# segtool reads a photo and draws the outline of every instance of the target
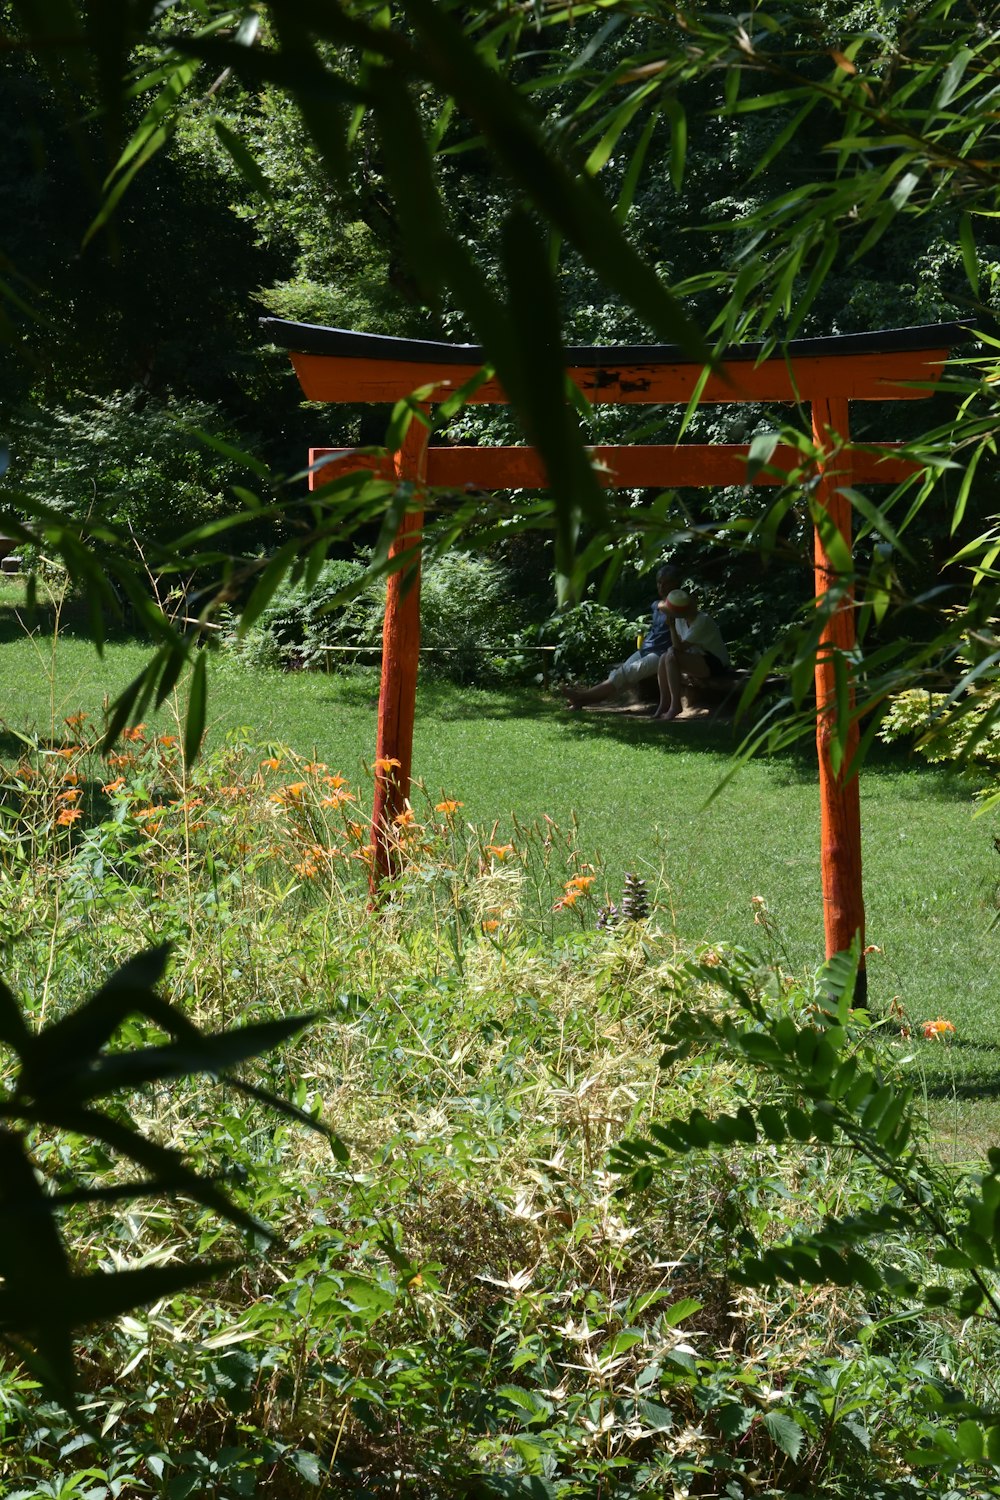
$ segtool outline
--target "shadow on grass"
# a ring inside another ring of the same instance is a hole
[[[982,1056],[974,1060],[983,1071],[970,1071],[961,1077],[927,1077],[924,1087],[928,1099],[937,1100],[957,1098],[972,1101],[1000,1100],[1000,1047],[970,1044]]]
[[[580,739],[610,739],[626,744],[662,744],[665,750],[703,751],[711,755],[733,756],[738,752],[748,731],[722,718],[681,719],[667,727],[639,714],[606,712],[570,712],[550,703],[548,710],[558,715],[567,732]],[[964,774],[950,766],[933,766],[913,755],[905,745],[889,745],[876,741],[870,748],[861,771],[863,783],[892,782],[894,797],[906,801],[969,802],[977,789],[990,784],[986,776]],[[754,759],[766,761],[789,786],[816,783],[818,776],[815,745],[810,731],[794,744],[772,752],[760,752]]]
[[[89,612],[85,601],[77,598],[69,598],[58,608],[52,603],[41,598],[30,608],[24,603],[0,602],[0,645],[8,645],[34,637],[44,640],[50,640],[58,629],[60,634],[83,640],[91,639]],[[108,642],[141,646],[151,644],[148,637],[130,628],[122,616],[112,611],[105,611],[104,620],[105,638]]]
[[[30,743],[9,729],[0,720],[0,760],[19,760],[30,747]]]

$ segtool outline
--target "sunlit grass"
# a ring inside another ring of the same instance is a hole
[[[711,795],[729,768],[733,741],[727,728],[692,722],[666,732],[646,722],[610,715],[568,715],[538,690],[491,693],[428,682],[420,690],[413,770],[431,796],[458,799],[464,819],[496,829],[500,839],[549,816],[563,828],[578,824],[578,847],[597,860],[608,894],[616,898],[627,870],[644,875],[660,906],[660,918],[682,939],[741,945],[798,973],[823,959],[816,775],[810,751],[749,765],[713,799]],[[993,964],[1000,935],[992,929],[1000,871],[989,819],[976,819],[968,786],[952,774],[882,752],[865,770],[863,784],[865,882],[872,1004],[882,1012],[897,998],[914,1023],[946,1015],[958,1028],[951,1044],[923,1042],[915,1026],[914,1048],[939,1120],[960,1156],[968,1133],[992,1141],[1000,1039]],[[378,682],[375,672],[344,676],[242,672],[216,661],[210,678],[209,745],[240,728],[263,747],[274,741],[320,758],[353,779],[374,753]],[[27,638],[7,609],[0,665],[4,756],[18,755],[18,734],[60,735],[65,717],[79,710],[99,717],[103,699],[119,691],[145,659],[140,644],[111,643],[99,659],[88,641],[63,632],[53,653],[50,633]],[[763,898],[771,918],[767,931],[754,921],[753,895]],[[173,729],[167,708],[158,727]]]

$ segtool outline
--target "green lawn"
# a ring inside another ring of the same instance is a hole
[[[657,892],[661,918],[683,939],[745,945],[770,958],[775,944],[753,920],[752,895],[765,898],[786,962],[794,971],[814,966],[822,957],[816,774],[809,750],[749,765],[711,803],[706,801],[728,768],[733,741],[727,729],[694,722],[669,729],[614,715],[571,715],[537,691],[486,694],[427,682],[420,691],[414,767],[429,792],[459,798],[467,818],[510,834],[512,817],[531,822],[547,814],[564,828],[577,818],[579,847],[602,864],[613,896],[628,869],[645,875]],[[1000,869],[992,838],[998,820],[976,819],[968,786],[947,773],[882,751],[864,772],[862,797],[868,940],[882,950],[869,958],[872,1006],[880,1012],[898,995],[915,1022],[943,1015],[956,1024],[952,1046],[913,1041],[940,1123],[953,1133],[958,1154],[993,1137],[993,1121],[1000,1116],[1000,1029],[994,972],[1000,929],[992,931]],[[374,751],[377,681],[375,673],[343,678],[310,674],[246,674],[216,664],[211,676],[210,741],[240,727],[259,740],[287,743],[351,777]],[[47,734],[78,709],[98,715],[104,694],[114,694],[143,662],[143,648],[131,642],[111,643],[100,661],[87,641],[62,632],[53,659],[51,635],[25,636],[8,603],[0,606],[2,754],[18,754],[17,730]],[[10,586],[0,600],[17,598]]]

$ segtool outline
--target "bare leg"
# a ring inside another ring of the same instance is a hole
[[[574,709],[579,709],[587,705],[604,701],[615,695],[616,687],[610,678],[590,688],[577,686],[566,687],[563,691],[570,707]]]
[[[681,674],[675,651],[672,647],[660,657],[657,674],[660,696],[658,707],[652,718],[660,720],[670,720],[676,718],[683,705],[681,689]]]
[[[672,648],[660,658],[658,670],[658,681],[660,689],[660,702],[654,718],[661,720],[674,720],[684,708],[683,681],[685,676],[692,679],[703,679],[711,675],[708,663],[701,654],[692,650],[684,651],[682,657]]]

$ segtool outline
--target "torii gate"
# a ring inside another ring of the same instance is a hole
[[[851,504],[836,484],[897,483],[918,470],[910,460],[849,449],[849,401],[895,401],[928,398],[962,329],[954,323],[793,341],[763,360],[759,343],[729,347],[713,374],[674,346],[571,347],[566,350],[569,377],[592,403],[687,404],[698,387],[701,404],[758,403],[810,405],[813,441],[819,453],[841,448],[836,474],[819,463],[815,496],[851,547]],[[448,397],[489,360],[480,346],[386,337],[265,318],[261,323],[268,340],[288,350],[305,397],[315,402],[355,404],[396,403],[420,388],[428,403]],[[848,593],[832,613],[821,637],[816,667],[817,732],[821,817],[821,868],[827,957],[864,941],[859,783],[856,775],[845,777],[860,738],[856,722],[851,725],[842,768],[835,772],[830,755],[835,723],[835,655],[855,646],[854,602]],[[399,571],[389,577],[384,628],[372,831],[374,887],[392,869],[392,819],[403,810],[410,782],[419,642],[419,566],[404,583]],[[350,470],[368,469],[390,479],[427,487],[498,489],[546,487],[548,480],[541,457],[530,447],[428,447],[428,429],[414,421],[400,449],[380,462],[351,450],[310,449],[310,488]],[[598,481],[606,488],[661,488],[747,484],[746,445],[603,446],[592,449]],[[802,461],[797,449],[780,445],[750,483],[775,486]],[[423,510],[414,505],[401,523],[392,552],[419,551]],[[817,529],[814,546],[816,597],[822,599],[838,575]],[[469,402],[505,404],[508,396],[494,377],[472,389]],[[856,998],[863,1004],[866,988],[863,957]]]

